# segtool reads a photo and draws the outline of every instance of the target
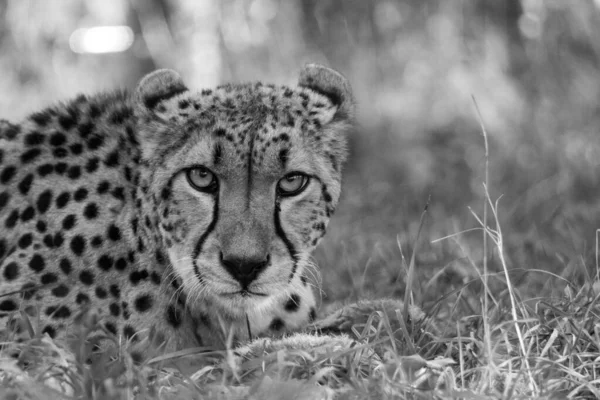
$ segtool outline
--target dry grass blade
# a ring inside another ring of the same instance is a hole
[[[413,305],[414,298],[411,296],[414,290],[413,283],[414,285],[415,265],[415,259],[419,240],[422,229],[427,213],[431,198],[429,195],[423,211],[421,215],[418,229],[414,244],[408,271],[407,279],[404,298],[404,310],[403,310],[405,321],[409,322],[409,304]]]
[[[488,281],[488,260],[487,225],[488,211],[487,190],[484,189],[483,204],[483,225],[484,229],[482,233],[483,247],[483,281],[485,291],[483,295],[483,307],[482,316],[486,346],[488,360],[491,360],[491,356],[492,352],[491,347],[491,336],[488,322],[488,296],[489,292]],[[474,95],[472,95],[472,99],[476,112],[484,142],[485,155],[484,184],[485,189],[489,184],[489,151],[488,136],[479,107]]]

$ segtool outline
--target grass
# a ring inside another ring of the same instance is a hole
[[[0,398],[56,399],[61,398],[93,399],[174,398],[323,399],[335,397],[342,399],[583,399],[600,397],[600,287],[596,261],[596,277],[589,274],[582,255],[580,274],[584,279],[573,283],[559,273],[529,267],[526,275],[518,273],[518,262],[509,258],[511,231],[502,225],[503,209],[501,198],[493,198],[489,191],[490,157],[487,131],[474,101],[484,143],[484,170],[479,211],[469,208],[472,224],[449,234],[433,236],[432,232],[440,234],[439,224],[428,225],[432,217],[430,199],[424,201],[406,229],[412,237],[396,237],[396,254],[376,241],[368,242],[366,234],[346,235],[346,246],[340,239],[340,230],[352,226],[360,208],[369,205],[357,202],[352,213],[343,210],[329,243],[338,240],[342,245],[321,249],[317,257],[322,266],[325,291],[324,308],[335,310],[334,303],[348,304],[351,299],[404,298],[404,302],[359,303],[358,307],[346,306],[352,312],[338,314],[344,320],[343,331],[357,338],[357,342],[317,343],[311,346],[289,350],[274,349],[245,359],[230,352],[208,352],[204,349],[192,349],[174,354],[160,355],[139,366],[123,346],[117,358],[100,357],[86,363],[91,354],[83,339],[96,322],[82,311],[79,337],[68,350],[58,347],[50,338],[40,335],[34,321],[29,322],[30,341],[22,343],[6,342],[0,356]],[[527,282],[544,282],[540,293],[534,295]],[[445,264],[440,262],[448,253],[456,258]],[[18,358],[10,357],[14,349],[21,350]],[[355,180],[349,184],[351,190],[358,188]],[[566,271],[578,268],[566,265]]]

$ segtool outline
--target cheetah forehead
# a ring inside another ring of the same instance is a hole
[[[244,164],[248,158],[252,158],[256,165],[268,169],[279,169],[280,165],[304,163],[315,157],[326,158],[328,163],[334,162],[333,170],[337,170],[345,158],[345,140],[334,127],[328,127],[339,108],[326,96],[306,88],[256,84],[227,85],[195,92],[186,91],[159,105],[156,113],[161,120],[168,121],[165,130],[175,127],[174,131],[162,136],[160,146],[160,159],[169,159],[167,151],[172,154],[183,149],[192,150],[188,157],[190,164],[193,158],[207,160],[222,157],[234,167],[236,161]],[[178,162],[182,159],[175,157]]]
[[[259,82],[244,84],[229,84],[220,86],[214,89],[206,89],[195,92],[187,91],[178,95],[174,100],[167,103],[157,111],[163,114],[163,118],[173,121],[187,122],[194,119],[233,124],[240,126],[262,122],[267,119],[274,125],[292,126],[297,120],[304,121],[318,120],[322,124],[326,124],[334,115],[337,109],[330,99],[323,95],[306,88],[292,88],[284,86],[266,85]]]

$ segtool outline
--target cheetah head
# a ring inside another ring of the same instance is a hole
[[[268,304],[275,297],[291,292],[291,286],[303,279],[310,255],[322,236],[340,196],[341,167],[346,157],[346,134],[352,125],[354,104],[349,82],[340,74],[323,66],[309,65],[301,72],[298,87],[292,88],[260,84],[226,85],[213,90],[189,91],[175,71],[159,70],[145,77],[138,86],[135,96],[138,140],[140,144],[148,194],[153,192],[150,211],[162,243],[167,251],[173,274],[181,279],[189,304],[214,304],[231,317],[239,317],[247,311]]]

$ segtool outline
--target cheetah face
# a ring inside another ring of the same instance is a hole
[[[322,236],[339,198],[341,177],[340,169],[345,157],[345,132],[352,123],[352,97],[348,83],[340,74],[323,67],[309,66],[303,71],[298,88],[251,85],[226,86],[193,94],[187,90],[176,73],[169,71],[158,71],[145,78],[139,85],[136,96],[140,139],[151,193],[161,193],[153,199],[153,214],[163,242],[167,248],[174,275],[180,277],[190,305],[211,302],[233,317],[244,316],[247,310],[265,307],[283,294],[290,294],[293,285],[304,280],[310,254]]]

